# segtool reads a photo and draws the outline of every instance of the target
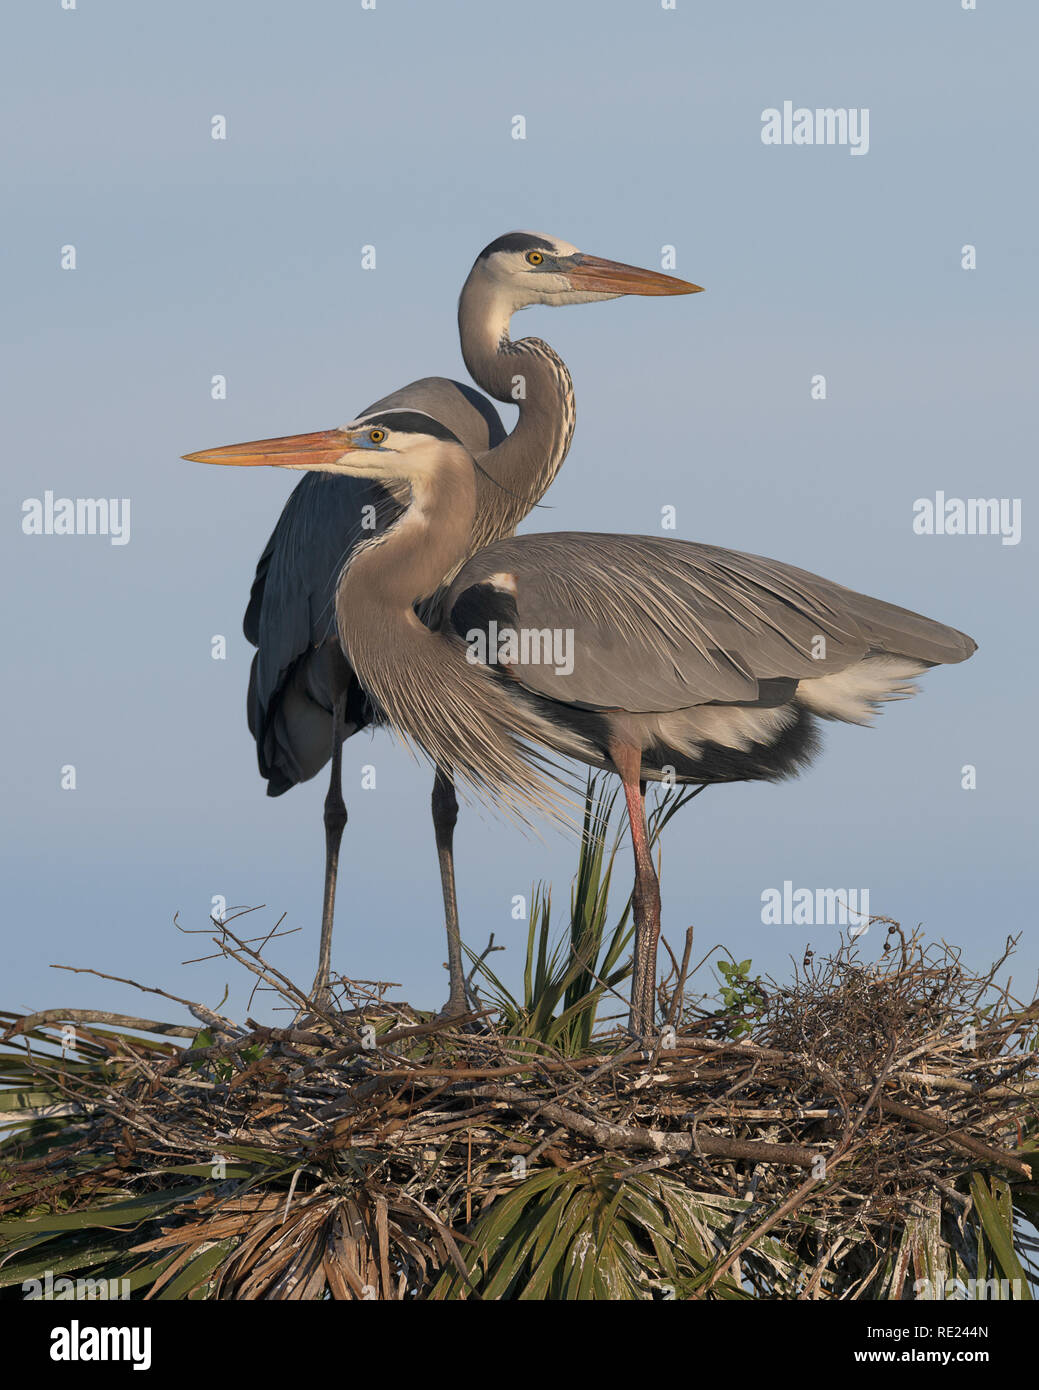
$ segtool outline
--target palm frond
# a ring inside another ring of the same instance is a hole
[[[430,1293],[433,1299],[608,1300],[683,1299],[716,1255],[705,1207],[681,1181],[661,1173],[608,1162],[564,1172],[551,1170],[528,1177],[495,1203],[468,1233],[472,1242],[464,1272],[454,1269],[445,1272]],[[715,1297],[743,1299],[750,1296],[729,1276],[715,1286]]]
[[[609,928],[609,898],[616,858],[626,832],[626,823],[612,825],[620,788],[613,777],[591,772],[586,783],[583,823],[576,874],[571,886],[569,920],[559,934],[553,926],[551,888],[540,882],[532,891],[521,999],[515,997],[484,959],[470,952],[476,971],[490,988],[490,1001],[501,1014],[501,1028],[509,1036],[552,1048],[566,1056],[582,1055],[592,1044],[602,1003],[613,996],[620,1011],[626,1007],[618,989],[630,975],[630,962],[624,958],[632,938],[630,892],[613,928]],[[668,821],[703,788],[679,789],[665,788],[648,811],[650,845],[656,845]]]

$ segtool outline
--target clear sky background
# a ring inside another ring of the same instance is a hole
[[[1016,974],[1029,990],[1036,970],[1034,839],[1036,642],[1032,524],[1036,363],[1036,6],[983,0],[969,13],[955,0],[660,5],[659,0],[437,0],[201,2],[23,0],[5,6],[0,111],[4,131],[2,492],[4,1009],[71,1006],[170,1012],[114,984],[50,971],[51,962],[93,967],[215,1004],[229,981],[232,1011],[244,1007],[246,983],[224,964],[181,966],[206,948],[171,925],[204,928],[215,894],[301,929],[273,952],[279,966],[307,984],[317,956],[325,778],[267,800],[243,713],[251,650],[240,628],[256,559],[296,479],[276,470],[219,470],[180,461],[185,450],[341,424],[372,400],[423,374],[464,375],[453,318],[458,291],[481,246],[516,227],[550,232],[597,254],[654,267],[673,244],[678,274],[708,287],[705,295],[529,311],[512,328],[548,338],[571,367],[579,412],[571,457],[528,528],[658,532],[662,506],[677,507],[677,536],[773,556],[968,630],[981,646],[968,664],[932,672],[917,700],[888,707],[874,730],[830,725],[817,767],[794,784],[711,788],[670,826],[663,855],[664,932],[676,944],[693,923],[699,952],[718,942],[782,977],[808,944],[825,951],[836,930],[761,925],[761,892],[781,885],[869,888],[872,909],[961,945],[972,965],[991,960],[1008,932],[1024,931]],[[345,747],[346,827],[334,967],[354,976],[395,980],[418,1006],[442,1003],[447,986],[427,771],[381,732]],[[515,981],[527,925],[511,918],[512,898],[545,877],[565,903],[576,847],[552,834],[540,842],[475,809],[459,821],[457,857],[464,936],[479,949],[492,930],[509,951],[493,964]],[[796,105],[870,108],[870,151],[763,146],[760,113],[789,99]],[[22,503],[51,489],[58,496],[131,498],[131,540],[22,535]],[[1023,540],[914,535],[913,501],[935,495],[1022,498]],[[812,374],[827,375],[827,401],[810,400]],[[977,245],[977,270],[960,269],[963,244]],[[227,117],[227,141],[209,138],[213,115]],[[215,373],[227,375],[227,400],[209,398]],[[963,765],[977,766],[977,790],[960,789]],[[377,790],[360,789],[364,763],[377,767]],[[60,247],[72,243],[78,268],[60,270]],[[361,270],[362,245],[376,246],[377,270]],[[227,660],[210,658],[213,635],[227,636]],[[76,790],[60,789],[63,765],[76,766]],[[527,140],[510,138],[515,114],[526,116]]]

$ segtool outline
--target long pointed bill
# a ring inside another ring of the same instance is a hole
[[[648,296],[677,295],[701,292],[703,287],[662,273],[604,259],[582,253],[570,257],[566,273],[574,289],[616,295],[630,294]]]
[[[325,431],[247,442],[184,455],[185,460],[235,466],[253,466],[268,465],[307,470],[319,469],[333,465],[355,445],[349,430],[334,429]]]

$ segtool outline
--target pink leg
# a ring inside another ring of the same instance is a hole
[[[630,1000],[629,1031],[639,1037],[646,1037],[653,1032],[656,985],[656,961],[661,911],[659,885],[650,847],[645,808],[645,784],[640,781],[641,751],[630,746],[618,744],[610,747],[611,758],[622,779],[631,833],[635,865],[635,880],[632,898],[632,906],[635,932],[632,982]]]

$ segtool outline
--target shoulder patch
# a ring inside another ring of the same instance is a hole
[[[508,593],[515,597],[518,591],[516,576],[509,572],[502,571],[489,576],[484,582],[500,591]]]
[[[518,627],[518,613],[513,592],[494,584],[493,579],[472,585],[460,594],[453,605],[449,617],[450,626],[458,636],[465,640],[470,640],[470,634],[477,631],[487,633],[492,622],[496,623],[498,629]]]

